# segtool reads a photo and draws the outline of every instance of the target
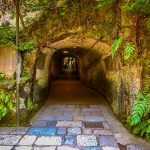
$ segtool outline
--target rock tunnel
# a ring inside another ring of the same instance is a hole
[[[76,59],[77,65],[77,69],[80,81],[87,86],[95,90],[101,94],[108,102],[112,108],[114,112],[118,117],[122,117],[128,113],[128,108],[132,106],[135,93],[137,92],[140,87],[140,69],[138,66],[126,67],[123,66],[119,57],[112,58],[110,54],[110,47],[107,43],[98,41],[94,39],[87,38],[80,36],[74,35],[53,43],[51,44],[47,44],[42,50],[39,58],[36,65],[36,75],[34,84],[34,88],[33,92],[34,102],[38,102],[41,101],[49,90],[50,81],[58,78],[62,70],[62,64],[63,58],[68,57],[72,57]]]

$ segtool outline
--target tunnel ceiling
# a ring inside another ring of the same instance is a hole
[[[43,49],[43,53],[48,53],[52,50],[56,51],[61,50],[62,52],[66,50],[67,52],[68,50],[68,54],[75,55],[81,55],[85,53],[86,52],[92,51],[96,53],[96,51],[104,57],[110,55],[111,48],[110,47],[107,43],[99,41],[100,40],[96,40],[91,38],[86,38],[80,35],[81,36],[77,35],[73,35],[61,40],[50,44],[45,47],[48,47]]]

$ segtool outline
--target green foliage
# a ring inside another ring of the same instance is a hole
[[[149,102],[150,94],[144,95],[144,94],[139,92],[139,93],[136,94],[135,102],[134,105],[133,110],[131,115],[128,119],[128,121],[130,124],[130,126],[134,126],[138,125],[141,121],[141,119],[147,115],[148,115],[149,111]]]
[[[98,39],[101,39],[102,37],[102,32],[98,32],[97,35]]]
[[[96,9],[98,9],[108,6],[112,6],[114,4],[115,0],[100,0],[98,4],[96,5]]]
[[[36,104],[34,104],[29,98],[27,105],[28,110],[30,110],[30,111],[35,109],[39,106]]]
[[[15,43],[15,33],[13,29],[13,28],[8,25],[4,26],[0,26],[0,45],[13,44]]]
[[[48,10],[48,7],[46,6],[36,5],[32,5],[31,8],[32,11],[43,10],[44,11]]]
[[[3,90],[1,90],[0,93],[0,121],[9,111],[10,110],[13,108],[13,103],[11,101],[11,97],[10,99],[11,95],[9,93]]]
[[[36,45],[35,41],[31,40],[24,42],[20,42],[19,45],[20,43],[19,48],[19,50],[22,51],[28,51],[33,49]]]
[[[88,31],[87,34],[89,38],[93,38],[94,37],[94,33],[91,29],[91,31]]]
[[[146,15],[150,15],[150,1],[148,0],[131,0],[131,1],[124,3],[123,7],[122,5],[122,10],[125,11],[132,13],[138,13]]]
[[[49,6],[50,1],[48,0],[42,0],[38,1],[30,0],[31,1],[27,1],[23,2],[23,4],[24,8],[28,11],[47,11]]]
[[[132,133],[136,135],[141,134],[139,135],[144,136],[144,134],[150,133],[150,119],[149,119],[147,120],[146,120],[142,122],[139,124],[134,128]]]
[[[60,15],[61,16],[65,16],[65,12],[61,12]]]
[[[146,19],[146,24],[148,31],[150,31],[150,17]]]
[[[125,52],[124,59],[126,61],[131,57],[136,48],[136,45],[131,44],[127,44],[124,49]]]
[[[123,36],[119,37],[113,41],[111,48],[111,51],[112,57],[113,59],[115,55],[123,41],[124,38],[122,37]]]
[[[5,78],[6,74],[4,73],[0,73],[0,80],[6,79]]]
[[[127,121],[132,128],[133,126],[133,130],[132,133],[136,135],[139,135],[146,138],[149,142],[150,140],[150,119],[147,119],[147,117],[149,118],[150,109],[149,104],[150,106],[150,93],[146,94],[144,94],[140,92],[136,94],[136,96],[134,106],[132,112],[132,114],[128,117]]]
[[[58,0],[56,5],[59,7],[61,7],[67,3],[67,0]]]

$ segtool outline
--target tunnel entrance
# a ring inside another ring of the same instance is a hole
[[[45,47],[42,51],[42,55],[39,56],[45,55],[44,60],[42,60],[40,56],[38,62],[42,61],[42,62],[44,62],[42,67],[38,67],[38,63],[37,62],[36,73],[36,78],[34,86],[34,94],[33,92],[34,101],[40,101],[42,96],[40,95],[47,93],[45,92],[50,92],[48,88],[49,86],[49,82],[51,85],[53,81],[60,79],[77,79],[88,87],[94,89],[100,93],[104,96],[106,92],[106,81],[105,66],[104,62],[103,57],[104,56],[108,54],[107,50],[111,48],[106,44],[96,40],[90,39],[83,37],[75,36],[73,37],[68,37],[64,39],[57,42],[53,43],[48,47]],[[70,61],[67,61],[69,57]],[[67,72],[67,77],[66,75]]]
[[[47,89],[50,81],[52,86],[54,82],[58,80],[56,79],[60,79],[64,69],[64,59],[68,57],[74,58],[76,62],[76,71],[78,74],[79,81],[88,87],[96,91],[104,97],[102,98],[107,99],[109,104],[113,109],[115,114],[122,117],[128,113],[128,108],[132,108],[134,97],[137,92],[140,88],[140,68],[136,64],[131,67],[127,66],[123,66],[123,65],[119,57],[116,56],[113,60],[111,54],[111,47],[107,43],[94,39],[86,38],[85,36],[73,35],[71,36],[64,39],[53,43],[49,46],[44,48],[41,53],[43,57],[39,57],[38,63],[39,62],[43,61],[42,66],[37,63],[36,70],[36,76],[34,85],[33,98],[35,102],[42,100],[47,91],[49,93],[54,89]],[[57,85],[56,93],[58,93],[57,89],[61,85]],[[63,93],[67,94],[67,90]],[[66,87],[63,85],[64,89]],[[92,102],[92,97],[90,101]],[[67,83],[67,79],[65,82]]]
[[[50,83],[50,87],[51,87],[49,92],[50,94],[49,103],[56,104],[87,104],[99,104],[105,101],[105,99],[101,96],[90,88],[92,84],[93,88],[93,90],[96,83],[98,88],[99,86],[100,88],[105,86],[105,78],[100,78],[99,82],[97,77],[105,76],[104,70],[101,58],[101,56],[98,52],[74,46],[75,47],[66,48],[58,50],[52,55],[50,67],[50,78],[52,78],[51,82]],[[55,101],[54,101],[50,99],[54,94],[55,96],[57,92],[60,97],[56,95]],[[99,96],[95,99],[95,95],[99,95]],[[99,85],[100,83],[101,81],[101,86]],[[87,94],[87,93],[91,93],[92,94]],[[99,89],[102,90],[104,89]]]

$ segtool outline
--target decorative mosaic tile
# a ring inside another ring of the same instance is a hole
[[[73,117],[70,115],[64,115],[62,116],[56,116],[55,115],[54,120],[63,121],[69,121],[73,120]]]
[[[65,136],[64,142],[66,143],[64,144],[71,145],[75,143],[75,138],[73,136],[69,135],[67,136]]]
[[[56,125],[56,127],[82,127],[82,122],[80,121],[58,121]]]
[[[68,128],[68,134],[71,135],[76,135],[81,134],[81,128]]]
[[[39,120],[41,121],[34,122],[32,126],[33,127],[46,127],[48,122],[49,121],[43,120]]]
[[[56,126],[57,121],[48,121],[47,126],[51,128],[55,128]]]
[[[66,128],[58,128],[57,131],[58,136],[59,134],[62,135],[66,134],[67,131]]]
[[[0,145],[16,145],[18,142],[20,138],[21,140],[21,135],[0,135]]]
[[[29,136],[30,135],[32,134],[39,135],[55,135],[56,133],[56,128],[30,128],[28,131]]]
[[[99,142],[100,146],[105,146],[112,147],[119,148],[116,140],[114,137],[115,136],[108,136],[104,135],[99,137]]]
[[[100,116],[101,117],[97,116],[85,116],[84,119],[86,121],[105,121],[105,118]]]
[[[97,146],[98,144],[97,139],[96,141],[96,136],[92,135],[78,135],[77,138],[77,142],[78,146]]]
[[[25,135],[20,141],[18,145],[31,145],[35,142],[36,138],[36,136],[34,135]]]
[[[51,145],[49,146],[53,145],[51,146],[56,145],[61,145],[62,141],[62,137],[58,136],[41,136],[40,138],[39,136],[35,143],[35,145]]]

